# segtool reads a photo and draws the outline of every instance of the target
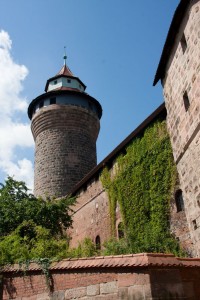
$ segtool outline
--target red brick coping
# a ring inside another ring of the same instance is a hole
[[[179,267],[189,267],[187,268],[195,267],[200,268],[200,258],[178,258],[171,254],[145,253],[141,253],[139,254],[120,255],[114,256],[103,256],[86,258],[72,259],[65,259],[61,261],[52,263],[50,270],[62,270],[73,269],[96,268],[110,268],[135,267],[139,268],[150,267],[168,268]],[[3,272],[13,272],[22,271],[24,267],[21,267],[17,264],[4,267]],[[41,270],[40,266],[36,263],[31,263],[28,269],[30,271],[37,271]]]

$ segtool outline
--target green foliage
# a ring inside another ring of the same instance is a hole
[[[114,238],[115,236],[116,206],[118,201],[123,221],[126,239],[118,242],[114,240],[110,241],[106,246],[108,253],[110,253],[110,249],[113,248],[114,253],[123,253],[129,251],[136,253],[139,252],[171,252],[175,254],[181,253],[177,242],[171,235],[169,229],[169,214],[170,210],[169,203],[171,192],[175,184],[176,178],[176,168],[173,160],[171,147],[169,138],[167,133],[165,121],[159,120],[145,130],[143,136],[137,138],[127,147],[125,156],[119,156],[116,163],[116,170],[115,175],[111,177],[109,170],[105,168],[102,173],[101,177],[102,183],[109,195],[109,203],[111,219],[111,227]]]
[[[72,224],[72,220],[70,214],[70,207],[74,201],[72,198],[63,198],[58,200],[54,199],[44,200],[40,198],[38,199],[31,194],[28,193],[28,190],[24,182],[19,182],[10,177],[9,176],[5,183],[0,190],[0,236],[4,236],[9,234],[15,230],[23,221],[27,221],[32,220],[36,225],[44,227],[50,230],[52,235],[58,235],[58,234],[62,236],[63,230],[67,228]]]
[[[19,262],[35,260],[39,258],[43,258],[60,259],[66,256],[68,245],[67,240],[63,238],[57,239],[51,235],[50,230],[40,226],[38,226],[31,221],[25,221],[17,227],[12,233],[4,237],[0,241],[0,264],[12,263]]]
[[[72,248],[68,250],[67,256],[73,258],[90,257],[94,256],[98,254],[98,250],[97,252],[95,245],[90,238],[86,238],[80,243],[79,244],[77,248]]]
[[[4,185],[1,185],[0,194],[0,265],[17,262],[46,259],[51,260],[63,258],[67,256],[68,244],[68,239],[66,236],[65,231],[72,223],[70,206],[74,203],[74,199],[70,198],[55,199],[49,200],[38,199],[31,194],[29,194],[24,182],[19,182],[10,177],[9,176]]]
[[[106,256],[109,255],[113,255],[128,254],[132,252],[132,250],[128,244],[127,240],[124,238],[118,240],[115,238],[111,238],[111,239],[105,242],[104,245],[104,251],[103,249],[102,254]]]

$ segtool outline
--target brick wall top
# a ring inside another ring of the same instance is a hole
[[[151,267],[172,268],[176,267],[191,268],[195,267],[200,268],[200,258],[178,258],[171,254],[147,253],[141,253],[139,254],[120,255],[114,256],[104,256],[88,258],[70,259],[65,259],[59,262],[55,262],[51,265],[50,270],[54,271],[59,270],[79,269],[98,268],[125,268],[129,267],[142,268]],[[23,268],[17,264],[4,267],[3,272],[4,273],[23,271]],[[35,263],[31,263],[27,272],[39,271],[42,269]]]

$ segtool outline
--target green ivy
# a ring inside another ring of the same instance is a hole
[[[104,187],[108,191],[112,234],[114,238],[116,234],[116,208],[118,202],[122,217],[128,249],[134,252],[171,252],[177,255],[182,253],[176,240],[171,236],[169,227],[170,207],[170,197],[176,181],[177,174],[169,138],[166,128],[166,122],[162,120],[158,120],[147,128],[142,135],[136,138],[130,143],[126,149],[126,155],[121,155],[116,159],[115,170],[111,172],[108,168],[104,168],[101,175],[101,180]]]

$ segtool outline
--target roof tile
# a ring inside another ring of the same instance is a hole
[[[94,268],[102,267],[105,268],[128,267],[136,268],[140,267],[142,268],[150,266],[159,267],[175,267],[173,266],[182,267],[196,267],[200,268],[200,258],[177,258],[173,255],[157,254],[156,253],[152,254],[144,253],[140,253],[142,254],[137,254],[113,256],[104,257],[104,256],[88,258],[70,259],[65,259],[59,262],[52,263],[51,268],[53,270],[58,270]],[[14,265],[8,265],[4,267],[4,272],[11,272],[15,271],[16,272],[24,270],[23,266],[16,264]],[[36,271],[41,270],[41,267],[36,263],[30,263],[28,270],[32,271]]]
[[[70,76],[74,77],[73,73],[71,71],[68,67],[69,66],[64,65],[61,69],[56,75],[56,76],[61,75],[68,76],[72,77]]]

